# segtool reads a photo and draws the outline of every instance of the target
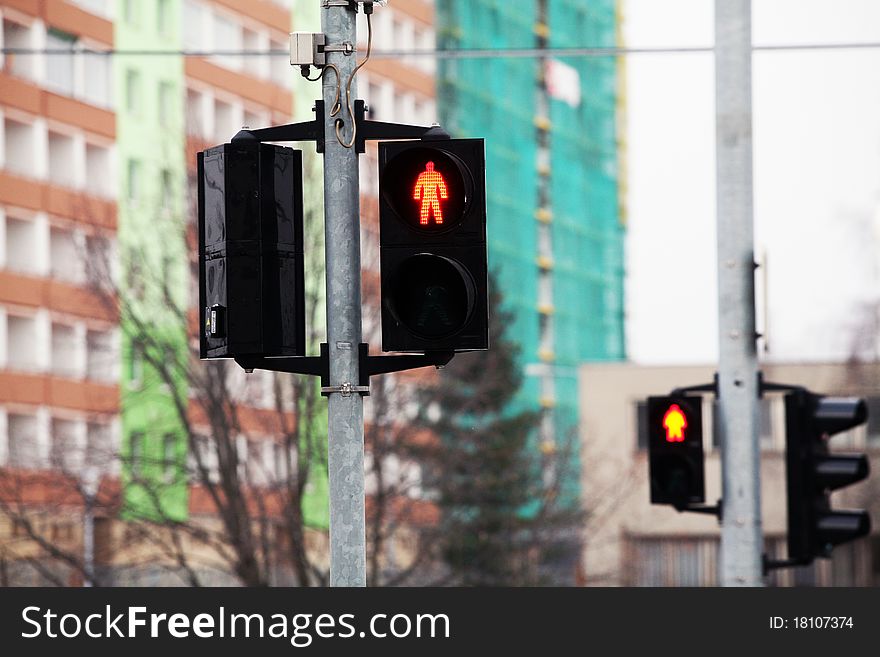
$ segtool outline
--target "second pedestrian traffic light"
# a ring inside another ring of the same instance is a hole
[[[384,351],[418,352],[479,350],[488,348],[488,323],[485,171],[484,143],[482,139],[451,139],[447,140],[380,142],[379,154],[382,347]]]
[[[701,397],[675,395],[675,396],[648,397],[648,437],[651,504],[671,504],[682,511],[690,505],[704,502],[704,464]]]

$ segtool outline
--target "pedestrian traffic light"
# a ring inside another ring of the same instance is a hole
[[[702,439],[702,399],[698,396],[669,396],[649,397],[647,404],[650,492],[652,504],[670,504],[681,510],[691,505],[704,502],[704,457]]]
[[[827,397],[800,389],[785,395],[788,526],[788,542],[789,558],[805,564],[810,563],[815,556],[828,557],[833,547],[866,535],[870,532],[870,517],[865,510],[835,510],[831,508],[830,492],[863,480],[868,476],[869,464],[865,454],[847,455],[832,455],[829,450],[828,441],[832,436],[865,423],[867,419],[867,408],[864,399]]]
[[[488,322],[485,171],[484,142],[481,138],[379,142],[380,231],[382,347],[384,351],[416,352],[481,350],[488,348]]]
[[[243,140],[214,147],[198,154],[199,264],[199,292],[201,309],[200,358],[229,358],[239,356],[299,356],[305,353],[302,182],[301,152],[252,140]]]

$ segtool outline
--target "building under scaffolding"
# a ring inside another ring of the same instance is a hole
[[[440,59],[437,81],[437,101],[442,123],[455,137],[486,137],[489,265],[496,272],[506,308],[515,314],[510,336],[518,342],[525,381],[516,402],[517,409],[541,410],[541,433],[536,438],[536,454],[552,454],[575,439],[578,416],[577,366],[582,362],[624,359],[624,220],[619,200],[621,161],[618,136],[621,71],[614,56],[555,57],[552,49],[570,47],[612,47],[617,45],[619,17],[615,0],[525,0],[511,3],[497,0],[438,0],[436,30],[439,49],[547,48],[545,56]],[[573,455],[564,487],[567,499],[577,500],[579,464]]]

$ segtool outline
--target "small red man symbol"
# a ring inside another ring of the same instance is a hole
[[[434,170],[434,161],[427,161],[426,170],[419,174],[414,190],[413,200],[421,200],[420,219],[420,225],[427,225],[429,221],[429,216],[432,212],[437,225],[444,223],[439,199],[448,199],[447,187],[442,175]]]
[[[667,442],[684,442],[684,429],[688,427],[685,415],[677,404],[672,404],[666,412],[663,418],[663,427],[667,433]]]

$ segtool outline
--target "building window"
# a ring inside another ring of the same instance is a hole
[[[86,430],[86,462],[91,466],[95,466],[104,471],[109,471],[111,465],[117,455],[114,449],[113,442],[113,435],[111,425],[103,423],[88,423]]]
[[[87,345],[86,365],[88,378],[95,381],[112,382],[116,380],[117,367],[116,362],[116,351],[114,347],[114,334],[110,331],[88,330],[86,339]]]
[[[111,107],[112,103],[111,83],[112,77],[112,58],[106,55],[93,53],[85,53],[81,55],[83,59],[83,69],[85,73],[83,83],[83,95],[86,100],[96,105],[104,107]]]
[[[3,46],[9,48],[28,48],[31,44],[30,27],[25,26],[8,20],[4,16],[3,23]],[[25,56],[5,55],[3,63],[4,69],[19,77],[30,78],[33,72],[33,57]]]
[[[77,339],[75,327],[53,322],[51,328],[51,369],[53,374],[63,377],[74,377],[77,373],[78,352],[80,346]]]
[[[91,13],[110,18],[107,6],[108,0],[73,0],[79,5]]]
[[[30,177],[37,177],[35,138],[33,125],[4,118],[4,147],[5,167],[12,172],[21,174]]]
[[[127,179],[127,188],[128,198],[130,202],[135,202],[140,198],[141,190],[141,178],[140,163],[136,160],[129,160],[128,164]]]
[[[76,40],[76,36],[56,30],[49,29],[46,38],[46,50],[70,50],[72,54],[62,53],[46,55],[46,77],[48,84],[57,90],[68,95],[72,95],[75,87],[74,70],[74,58],[72,53]]]
[[[169,0],[158,0],[157,5],[157,28],[160,35],[167,36],[170,34],[171,22],[170,4]]]
[[[655,587],[682,586],[712,586],[716,585],[718,541],[716,538],[697,538],[676,537],[672,538],[632,538],[627,541],[628,558],[624,560],[627,569],[623,573],[623,582],[629,586]]]
[[[85,255],[84,262],[85,276],[90,286],[111,291],[114,281],[113,247],[110,238],[99,234],[85,236]]]
[[[141,387],[143,383],[144,369],[144,345],[138,341],[134,341],[131,345],[131,351],[129,365],[129,377],[130,385],[135,388]]]
[[[139,114],[141,107],[140,78],[139,72],[131,69],[126,71],[126,110],[132,114]]]
[[[163,209],[170,210],[174,204],[174,191],[173,176],[171,171],[167,169],[163,169],[160,174],[161,197],[160,202]]]
[[[130,467],[132,475],[139,478],[143,472],[144,450],[144,436],[143,432],[134,432],[130,435],[129,452]]]
[[[36,371],[39,367],[38,349],[37,326],[36,320],[32,317],[17,316],[9,314],[7,318],[7,364],[10,369],[20,371]]]
[[[77,469],[81,454],[77,439],[77,427],[74,421],[53,418],[51,424],[52,430],[50,452],[50,465],[66,473],[74,473]]]
[[[242,47],[242,28],[240,24],[222,15],[214,14],[214,44],[223,50],[234,51],[239,51]],[[238,55],[219,55],[215,58],[224,66],[235,69],[241,68],[241,57]]]
[[[260,486],[265,484],[267,479],[264,469],[263,458],[263,440],[246,440],[245,459],[245,470],[247,483],[251,486]]]
[[[9,414],[7,419],[8,439],[8,466],[14,468],[36,468],[40,465],[36,417],[31,415]]]
[[[215,100],[214,107],[214,125],[216,138],[218,142],[228,141],[229,138],[237,132],[241,126],[237,125],[235,108],[230,104],[219,100]]]
[[[139,14],[139,5],[141,4],[139,0],[124,0],[123,5],[123,16],[126,23],[133,25],[138,24]]]
[[[177,453],[176,449],[177,441],[175,434],[171,433],[166,433],[163,438],[163,467],[164,479],[166,483],[173,483],[177,477]]]
[[[114,172],[111,162],[111,152],[109,148],[87,143],[86,148],[86,189],[92,193],[107,198],[112,197],[115,191],[115,179]]]
[[[278,85],[286,88],[291,84],[292,76],[292,69],[287,58],[283,57],[270,57],[271,63],[270,76],[273,82]],[[288,48],[287,44],[283,42],[272,40],[270,43],[270,49],[274,51],[283,51]]]
[[[174,90],[172,84],[168,82],[160,82],[159,87],[159,123],[163,126],[167,126],[171,123],[173,95]]]
[[[216,482],[219,478],[218,456],[216,448],[212,443],[212,439],[206,435],[196,435],[193,440],[195,453],[190,456],[190,469],[195,477],[196,482],[202,481],[202,474],[198,465],[200,461],[210,482]]]
[[[203,27],[203,8],[201,4],[190,0],[185,0],[183,10],[184,45],[187,49],[196,50],[201,49],[204,32]]]
[[[292,453],[288,451],[283,443],[274,443],[272,448],[274,457],[274,474],[277,482],[283,482],[287,481],[289,476],[288,469],[288,454],[295,456],[295,452]],[[291,459],[291,468],[294,474],[296,471],[296,467],[295,462]]]
[[[186,134],[201,137],[207,136],[204,117],[203,98],[202,94],[192,89],[187,89],[185,111],[185,128]]]
[[[74,139],[70,136],[64,134],[48,131],[48,166],[49,180],[54,184],[66,187],[73,187],[76,183],[74,176],[75,169],[73,165],[75,148]]]
[[[37,253],[38,247],[37,228],[35,222],[23,219],[18,219],[8,215],[5,220],[6,246],[5,252],[7,269],[24,273],[36,273]]]

